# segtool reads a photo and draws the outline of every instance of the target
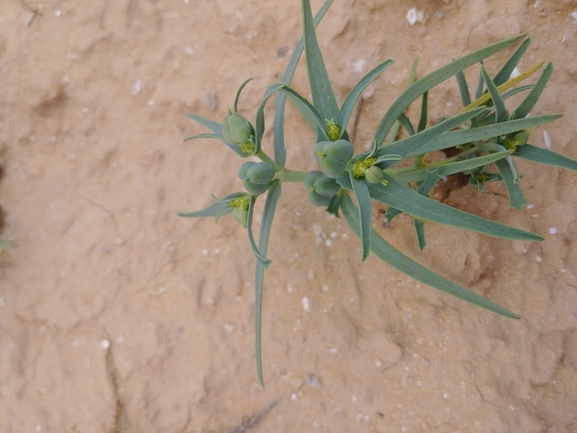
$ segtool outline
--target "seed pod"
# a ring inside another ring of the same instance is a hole
[[[236,112],[232,113],[229,109],[229,114],[224,118],[223,125],[223,135],[226,141],[232,144],[243,144],[249,141],[251,135],[254,135],[254,129],[248,120]]]
[[[353,147],[351,143],[345,140],[338,140],[333,142],[329,142],[324,148],[324,152],[326,153],[327,157],[332,158],[339,161],[345,162],[345,163],[349,161],[353,155]]]
[[[323,174],[317,178],[314,183],[314,191],[321,195],[325,197],[331,198],[341,189],[340,185],[333,179]]]
[[[315,206],[319,207],[322,206],[327,206],[330,202],[330,198],[319,194],[315,191],[309,191],[308,194],[309,201]]]
[[[351,143],[345,140],[338,140],[334,142],[318,142],[313,151],[313,155],[320,164],[325,175],[331,178],[335,178],[343,174],[347,163],[351,158],[353,154],[353,147]]]
[[[247,171],[247,176],[249,181],[256,184],[268,184],[273,178],[276,172],[274,166],[267,162],[263,162],[252,165]]]
[[[309,172],[305,175],[304,182],[306,188],[311,191],[314,190],[314,184],[318,177],[322,175],[323,175],[322,171],[314,170]]]
[[[368,170],[365,176],[366,181],[372,184],[376,184],[380,183],[383,179],[383,173],[382,169],[375,165],[372,165]]]
[[[251,167],[255,165],[256,163],[252,161],[248,161],[241,165],[241,166],[238,171],[238,175],[239,179],[243,181],[248,180],[248,171]]]
[[[253,195],[259,195],[265,192],[268,188],[268,184],[260,184],[254,183],[249,180],[243,182],[244,187],[246,191]]]
[[[239,208],[234,208],[232,214],[234,220],[245,227],[247,226],[248,216],[248,210],[243,209]]]

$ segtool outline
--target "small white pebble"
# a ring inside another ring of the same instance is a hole
[[[302,304],[305,311],[305,312],[309,312],[310,310],[310,305],[309,301],[307,297],[303,297],[302,300]]]
[[[534,4],[534,8],[538,8],[540,4],[540,1],[538,0],[536,0]]]
[[[82,108],[81,106],[81,111],[84,113],[88,113],[89,110],[88,107],[84,106]]]
[[[410,8],[408,12],[406,17],[410,25],[412,26],[415,24],[416,24],[418,18],[417,15],[417,10],[414,6],[413,8]]]
[[[357,397],[353,395],[351,398],[353,402],[357,402]]]
[[[101,341],[101,348],[104,350],[106,350],[110,348],[110,341],[106,339],[105,339]]]
[[[195,51],[192,47],[188,46],[185,46],[184,48],[184,52],[189,56],[191,57],[194,56],[195,52]]]
[[[338,350],[337,348],[331,348],[330,351],[330,353],[335,354],[339,351]]]
[[[136,95],[142,92],[143,85],[141,80],[136,80],[131,86],[131,93],[134,95]]]
[[[555,227],[550,227],[549,230],[549,234],[554,234],[558,233],[558,229]]]
[[[61,15],[61,11],[60,9],[56,9],[54,12],[54,13],[56,17],[60,17]]]
[[[296,393],[292,393],[291,396],[291,401],[297,401],[298,396],[297,395]]]
[[[42,429],[41,425],[36,425],[35,430],[36,431],[41,431]]]
[[[71,346],[73,347],[77,347],[79,343],[79,341],[78,340],[74,340],[71,342]]]
[[[147,101],[147,105],[150,106],[151,106],[155,103],[154,102],[152,99],[148,99]]]
[[[515,67],[513,71],[511,73],[510,78],[515,78],[517,77],[521,74],[517,67]]]
[[[332,247],[332,240],[328,239],[325,241],[325,245],[328,247]]]
[[[571,15],[576,22],[577,20],[577,11],[575,11],[571,13]]]
[[[202,248],[201,253],[206,256],[208,254],[208,250],[207,249],[203,249]]]
[[[539,263],[543,262],[542,261],[542,260],[541,256],[537,255],[536,257],[535,255],[535,261]]]
[[[329,286],[327,284],[323,284],[322,289],[323,292],[325,292],[329,291]]]
[[[533,204],[529,204],[528,206],[527,204],[527,209],[534,209],[534,205]]]
[[[543,131],[543,134],[544,144],[547,149],[551,149],[551,142],[550,137],[547,131]]]
[[[448,401],[449,397],[448,393],[443,393],[443,397],[446,401],[447,399]]]
[[[360,59],[360,60],[353,62],[352,63],[353,69],[358,73],[362,72],[364,68],[366,62],[365,59]]]
[[[226,331],[230,333],[234,331],[235,327],[233,324],[225,324],[224,327]]]
[[[378,368],[382,367],[383,363],[381,360],[377,360],[375,364],[376,367]]]
[[[366,415],[363,417],[363,421],[366,423],[370,422],[370,415]]]

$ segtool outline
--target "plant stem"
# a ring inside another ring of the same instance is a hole
[[[272,159],[271,159],[262,149],[257,152],[255,156],[264,162],[267,162],[274,166],[277,171],[281,169],[281,168],[277,162],[276,162]]]
[[[295,171],[284,168],[279,174],[279,179],[283,182],[303,182],[307,172]]]

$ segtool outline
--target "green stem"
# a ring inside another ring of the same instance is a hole
[[[470,154],[474,152],[479,152],[482,150],[476,147],[472,148],[459,154],[452,157],[422,165],[423,166],[415,166],[407,167],[396,169],[386,169],[385,172],[393,177],[397,174],[403,173],[404,174],[428,169],[437,167],[442,166],[446,164],[458,161],[465,159]]]
[[[267,162],[274,166],[277,171],[281,169],[281,168],[277,162],[276,162],[272,159],[271,159],[262,149],[257,152],[255,156],[264,162]]]
[[[282,182],[303,182],[307,172],[295,171],[284,168],[280,173],[279,171],[278,177],[281,181]]]

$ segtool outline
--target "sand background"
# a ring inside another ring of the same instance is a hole
[[[0,1],[0,203],[5,211],[2,236],[18,241],[18,249],[0,251],[0,432],[228,432],[278,399],[282,399],[250,432],[577,432],[577,174],[519,160],[523,187],[532,209],[509,210],[504,185],[493,185],[480,197],[472,187],[452,182],[437,194],[444,202],[479,215],[533,231],[546,238],[541,244],[504,241],[432,224],[426,226],[429,247],[419,254],[410,217],[399,217],[387,228],[376,218],[374,227],[399,249],[430,268],[522,315],[522,321],[507,320],[446,296],[399,273],[372,256],[361,265],[359,243],[343,222],[308,204],[303,185],[290,184],[283,188],[268,255],[274,262],[266,275],[263,326],[264,391],[257,382],[254,355],[254,260],[243,229],[228,216],[219,221],[182,219],[174,211],[199,209],[211,203],[210,194],[222,196],[242,188],[235,174],[242,161],[217,141],[182,142],[183,138],[206,130],[183,117],[189,111],[220,121],[232,105],[237,88],[247,77],[255,77],[241,98],[241,112],[251,119],[265,89],[284,71],[300,32],[300,3],[226,0],[105,0],[81,2],[63,0],[35,5],[42,15],[35,15],[18,1]],[[403,89],[414,58],[420,55],[420,77],[455,57],[520,32],[527,32],[534,40],[519,69],[523,70],[542,60],[552,60],[556,71],[533,114],[563,112],[565,117],[534,132],[531,142],[543,146],[543,130],[548,132],[553,150],[577,159],[577,24],[570,14],[577,10],[576,1],[448,1],[336,0],[317,32],[339,102],[362,75],[388,57],[396,62],[366,91],[355,146],[365,150],[386,108]],[[315,137],[291,105],[287,109],[288,167],[305,171],[316,167],[309,150]],[[461,109],[456,83],[452,79],[430,93],[432,120]],[[413,5],[425,19],[411,27],[405,16]],[[301,66],[293,86],[308,95],[306,77]],[[486,61],[489,72],[498,71],[503,55]],[[270,150],[272,134],[267,130],[264,147]],[[310,312],[303,309],[303,297],[309,300]]]

